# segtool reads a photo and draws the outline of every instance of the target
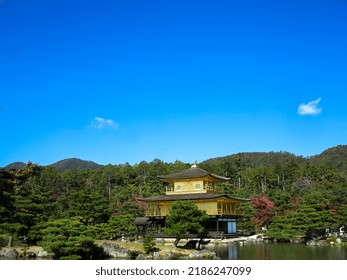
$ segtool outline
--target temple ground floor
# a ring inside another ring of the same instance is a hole
[[[206,237],[211,238],[216,238],[221,239],[234,237],[238,236],[237,229],[237,216],[210,216],[208,220],[205,222],[204,226],[206,230]],[[134,223],[137,227],[138,236],[143,236],[148,230],[152,232],[156,237],[169,237],[165,235],[163,230],[166,226],[166,217],[145,217],[141,218],[137,218]],[[197,237],[192,234],[187,233],[187,238]]]

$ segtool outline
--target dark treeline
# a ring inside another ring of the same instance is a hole
[[[33,244],[40,244],[55,254],[56,258],[88,258],[91,254],[95,257],[97,253],[95,248],[85,244],[93,244],[94,239],[113,239],[123,235],[134,236],[136,231],[132,223],[134,217],[143,215],[143,207],[135,198],[164,194],[165,184],[158,179],[158,175],[174,173],[190,167],[191,164],[178,161],[169,164],[157,159],[149,163],[144,161],[134,165],[126,164],[102,166],[94,170],[87,169],[58,171],[54,166],[43,167],[30,163],[20,170],[10,170],[0,169],[0,240],[3,246],[12,244],[13,240]],[[226,157],[211,159],[201,163],[200,167],[213,173],[232,178],[223,185],[225,193],[234,196],[252,199],[252,203],[239,205],[239,212],[244,217],[238,222],[239,231],[246,233],[254,233],[263,227],[267,227],[269,237],[285,240],[298,236],[312,237],[322,235],[327,228],[339,228],[347,223],[347,146],[338,146],[322,153],[321,155],[309,158],[298,157],[288,153],[242,153]]]

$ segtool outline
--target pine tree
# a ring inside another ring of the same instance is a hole
[[[202,234],[205,230],[203,225],[208,216],[205,211],[199,209],[196,204],[191,201],[187,200],[176,201],[172,205],[170,211],[166,218],[167,227],[163,230],[169,235],[172,235],[176,237],[175,246],[177,246],[180,240],[188,233],[198,234]]]

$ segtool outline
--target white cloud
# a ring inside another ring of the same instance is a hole
[[[117,123],[110,119],[106,119],[99,117],[95,117],[92,122],[91,125],[92,128],[100,129],[107,128],[111,128],[116,129],[120,126]]]
[[[308,104],[301,103],[297,111],[299,115],[317,115],[321,113],[322,109],[317,107],[317,106],[321,100],[321,98],[319,98],[315,100],[307,103]]]

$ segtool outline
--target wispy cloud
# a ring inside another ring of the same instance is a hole
[[[107,119],[99,117],[95,117],[92,121],[90,127],[92,128],[99,129],[108,128],[117,129],[119,126],[119,124],[112,120],[111,119]]]
[[[300,105],[297,112],[300,115],[317,115],[321,113],[322,109],[317,107],[318,105],[321,100],[321,98],[318,98],[317,100],[311,101],[306,104],[304,103],[300,104]]]

